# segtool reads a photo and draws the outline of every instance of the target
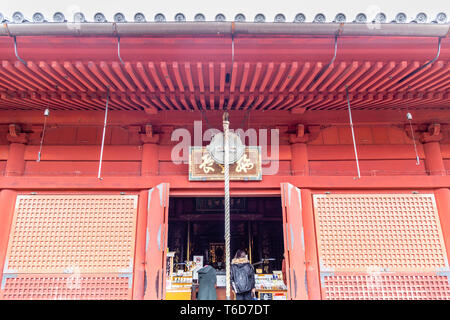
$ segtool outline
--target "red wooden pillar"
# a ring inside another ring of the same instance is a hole
[[[0,282],[3,278],[3,272],[9,237],[10,229],[13,217],[13,212],[17,193],[14,190],[4,189],[0,191]]]
[[[144,296],[145,268],[145,258],[146,236],[147,215],[148,197],[148,190],[142,190],[139,195],[139,201],[137,217],[135,255],[133,287],[133,300],[142,300]]]
[[[424,145],[425,161],[426,167],[430,175],[446,175],[446,172],[442,156],[440,145],[440,141],[442,138],[442,134],[440,131],[440,124],[432,124],[428,126],[427,130],[421,134],[421,141]]]
[[[430,175],[446,175],[446,172],[443,160],[439,141],[431,141],[431,142],[424,143],[425,162],[426,167]]]
[[[313,207],[312,193],[310,189],[301,189],[302,211],[303,226],[304,230],[305,251],[306,269],[308,289],[308,296],[310,300],[321,300],[320,273],[317,252],[317,247],[314,216]]]
[[[306,143],[292,143],[291,146],[291,174],[294,175],[309,175],[309,169],[308,158],[307,147]]]
[[[27,134],[22,132],[20,126],[13,124],[9,124],[9,131],[7,135],[7,139],[10,143],[7,164],[6,162],[5,175],[8,176],[18,176],[23,175],[25,168],[25,162],[24,157],[26,144],[28,140]]]
[[[141,176],[147,176],[158,175],[159,171],[159,145],[155,143],[145,143],[143,146],[142,156],[141,171]]]
[[[436,203],[442,230],[447,253],[447,257],[450,258],[450,188],[440,188],[435,190],[435,195]]]
[[[310,133],[305,133],[305,129],[303,125],[299,124],[296,129],[297,130],[296,134],[290,134],[289,139],[290,144],[291,142],[291,175],[309,175],[309,168],[307,147],[307,143],[312,137]]]
[[[310,189],[305,189],[298,185],[295,186],[301,188],[302,212],[302,216],[304,232],[306,270],[308,289],[308,298],[312,300],[321,300],[321,293],[319,267],[317,252],[317,243],[316,239],[314,215],[313,208],[312,193]],[[296,134],[291,134],[289,140],[291,144],[291,171],[292,175],[309,175],[308,151],[307,142],[315,139],[318,134],[318,129],[313,132],[305,133],[305,126],[298,124],[296,130]]]
[[[159,175],[159,138],[159,134],[154,134],[152,125],[145,125],[145,134],[140,134],[140,138],[143,143],[142,157],[141,168],[141,175],[144,176]]]
[[[25,168],[25,162],[24,158],[25,150],[26,145],[22,143],[11,143],[9,147],[9,151],[8,158],[6,165],[5,174],[7,176],[18,176],[23,175]]]
[[[430,175],[438,175],[445,176],[446,172],[441,150],[440,145],[440,140],[442,139],[442,135],[439,124],[433,124],[428,127],[426,132],[422,133],[421,137],[421,141],[424,145],[425,161],[426,167]],[[450,257],[450,189],[446,188],[440,188],[435,190],[435,195],[436,203],[447,253],[447,257]]]

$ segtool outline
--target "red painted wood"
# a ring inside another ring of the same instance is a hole
[[[313,206],[312,193],[310,189],[303,189],[302,187],[301,191],[302,211],[302,215],[304,230],[305,251],[308,292],[309,299],[314,300],[321,300],[321,286],[319,272],[320,272],[316,238],[315,224]]]
[[[158,175],[159,169],[159,164],[158,160],[159,156],[159,146],[156,144],[151,143],[147,143],[143,145],[142,154],[142,158],[141,175],[145,176],[154,175]]]
[[[60,161],[45,161],[37,162],[32,160],[25,162],[25,166],[24,175],[31,176],[31,175],[38,176],[40,175],[45,176],[96,176],[98,172],[99,160],[95,161],[70,161],[66,162]],[[141,161],[103,161],[102,166],[102,175],[119,176],[139,176],[141,171]]]
[[[147,209],[148,203],[148,191],[141,191],[139,194],[138,210],[137,214],[136,231],[136,241],[135,250],[133,282],[133,300],[141,300],[144,298],[145,276],[145,249],[146,237],[147,219],[148,213]]]
[[[283,217],[284,247],[284,258],[286,262],[286,272],[288,289],[286,298],[294,300],[305,300],[309,299],[308,290],[305,247],[303,216],[302,211],[301,190],[288,183],[281,183],[281,196]]]
[[[13,190],[8,189],[4,189],[0,191],[0,279],[3,279],[3,273],[9,238],[11,223],[12,223],[14,207],[15,205],[17,192]]]
[[[169,193],[169,184],[163,183],[149,190],[148,197],[148,209],[146,233],[145,254],[146,288],[143,299],[160,300],[165,298],[166,274],[166,266],[168,219]]]
[[[187,175],[169,175],[145,177],[127,175],[118,177],[112,176],[105,176],[101,181],[95,176],[52,176],[50,180],[48,176],[0,177],[0,189],[13,188],[17,190],[58,190],[62,189],[69,190],[140,190],[154,186],[162,182],[169,182],[172,186],[172,190],[194,190],[204,189],[212,191],[216,189],[223,193],[223,182],[189,182]],[[411,176],[395,176],[395,179],[390,176],[362,176],[360,180],[353,176],[300,176],[280,175],[278,176],[265,176],[262,182],[232,182],[231,187],[231,193],[235,192],[257,190],[262,193],[269,189],[277,189],[281,182],[287,182],[305,188],[316,189],[339,190],[351,189],[358,190],[384,190],[404,189],[419,190],[450,187],[450,176],[420,176],[419,180],[417,175]]]
[[[357,144],[358,156],[359,160],[398,160],[415,159],[414,147],[409,145],[363,145]],[[311,161],[319,161],[326,160],[330,161],[347,160],[355,160],[354,149],[352,145],[308,145],[308,156]],[[417,145],[420,159],[425,157],[422,146]]]
[[[57,146],[45,145],[42,150],[41,159],[43,161],[98,161],[100,154],[100,145],[72,146]],[[116,145],[114,146],[108,145],[104,147],[103,160],[106,161],[140,161],[142,157],[142,146]],[[31,146],[29,145],[25,147],[24,158],[27,161],[35,161],[39,150],[39,146]]]
[[[359,163],[361,175],[370,176],[387,176],[410,175],[426,175],[426,170],[423,161],[418,165],[416,165],[416,160],[413,158],[409,160],[360,160]],[[322,161],[309,161],[310,173],[312,175],[321,175],[325,176],[340,175],[346,176],[351,175],[357,175],[356,166],[356,160],[341,160],[337,161],[331,160],[326,160]]]
[[[445,245],[447,254],[447,258],[450,257],[450,188],[439,188],[434,191],[435,195],[436,203],[439,215]]]
[[[9,149],[9,145],[0,145],[0,160],[7,160],[8,158]]]
[[[427,171],[432,175],[445,175],[445,168],[442,156],[439,142],[429,142],[424,144],[425,160]]]
[[[295,144],[291,144],[291,152],[292,156],[291,165],[291,171],[293,175],[309,175],[310,170],[308,161],[309,157],[309,152],[308,154],[309,149],[305,143],[293,143]]]
[[[274,126],[280,124],[294,124],[298,123],[335,125],[340,124],[348,125],[348,110],[342,110],[336,111],[328,110],[309,112],[299,115],[295,115],[288,111],[280,111],[252,111],[250,125],[257,128],[261,126]],[[192,126],[194,121],[201,119],[201,112],[172,111],[160,112],[156,115],[150,115],[142,111],[129,111],[111,110],[108,114],[108,125],[114,126],[121,125],[143,125],[147,123],[155,122],[186,127]],[[396,128],[383,128],[384,125],[396,124],[405,121],[405,110],[385,110],[381,112],[377,110],[352,110],[353,123],[360,125],[375,125],[389,131],[389,135],[395,134],[394,131],[405,132]],[[52,110],[51,116],[47,119],[49,124],[85,126],[90,125],[102,126],[104,119],[104,111],[62,111]],[[43,124],[42,108],[38,111],[22,111],[16,110],[0,111],[0,124],[20,123]],[[450,118],[450,109],[443,109],[417,110],[413,111],[414,121],[418,123],[424,123],[429,122],[433,119],[445,119]],[[229,115],[232,123],[243,119],[246,111],[232,110]],[[211,124],[219,126],[223,111],[210,110],[208,114],[208,119],[218,119],[216,123]],[[397,144],[402,144],[406,142],[402,140]]]
[[[19,176],[23,174],[25,169],[24,153],[25,151],[25,144],[15,143],[11,143],[9,147],[8,159],[5,170],[5,176]]]

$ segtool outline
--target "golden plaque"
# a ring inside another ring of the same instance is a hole
[[[224,166],[214,161],[205,146],[203,147],[191,146],[189,150],[189,181],[201,181],[224,180]],[[230,180],[253,181],[262,180],[261,155],[261,148],[258,146],[249,146],[245,148],[243,156],[237,161],[229,166]]]

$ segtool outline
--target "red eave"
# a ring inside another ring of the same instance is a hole
[[[52,109],[67,110],[100,110],[104,108],[107,85],[111,91],[110,108],[117,110],[145,110],[152,113],[162,110],[223,109],[228,102],[228,109],[285,110],[301,113],[307,110],[338,110],[346,107],[345,86],[348,85],[353,109],[430,108],[448,108],[450,104],[450,38],[442,38],[439,60],[399,84],[400,79],[436,56],[438,38],[383,37],[339,37],[336,61],[313,84],[313,80],[330,61],[334,52],[334,37],[273,37],[257,38],[241,35],[234,40],[234,64],[232,68],[231,38],[217,37],[122,38],[120,50],[124,65],[119,61],[117,53],[117,39],[93,37],[17,37],[18,55],[27,62],[27,67],[15,57],[13,38],[0,37],[0,110],[41,110],[50,105]],[[232,77],[226,82],[227,74],[232,70]]]

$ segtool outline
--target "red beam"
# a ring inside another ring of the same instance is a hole
[[[398,176],[394,179],[389,176],[364,176],[359,179],[353,176],[264,176],[262,182],[232,182],[230,186],[232,194],[244,190],[279,189],[281,182],[288,182],[298,187],[303,188],[334,190],[338,189],[359,190],[391,190],[395,189],[408,190],[418,190],[444,188],[450,188],[450,176],[444,176]],[[52,176],[51,178],[42,176],[0,177],[0,189],[27,190],[74,190],[78,189],[89,190],[138,190],[147,189],[163,182],[170,182],[171,190],[180,189],[197,189],[218,190],[223,193],[223,182],[190,182],[186,175],[176,176],[175,175],[161,176],[133,177],[128,176],[116,177],[104,177],[102,181],[94,177],[68,177]]]

